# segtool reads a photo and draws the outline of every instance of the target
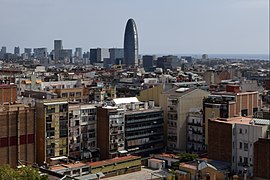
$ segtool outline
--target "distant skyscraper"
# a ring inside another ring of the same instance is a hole
[[[6,51],[6,47],[4,46],[2,46],[0,53],[0,58],[4,58],[4,56],[7,52]]]
[[[124,49],[122,48],[110,48],[109,50],[110,56],[110,60],[111,64],[121,64],[123,63],[124,55]]]
[[[20,54],[20,50],[19,45],[18,47],[14,47],[14,54],[19,56]]]
[[[54,40],[54,56],[55,54],[54,58],[55,60],[59,60],[61,56],[61,50],[63,49],[62,40]]]
[[[95,49],[90,49],[90,62],[93,63],[103,62],[105,58],[109,58],[110,57],[109,52],[109,50],[105,48],[97,48]]]
[[[82,48],[76,48],[75,51],[75,57],[80,58],[81,60],[82,56]]]
[[[207,54],[203,54],[202,56],[202,60],[207,60],[208,59],[208,55]]]
[[[29,59],[31,57],[32,49],[30,48],[24,48],[24,53],[28,55],[27,56]]]
[[[41,60],[42,59],[47,59],[48,55],[47,50],[47,48],[34,48],[34,57]]]
[[[126,66],[134,65],[138,65],[138,35],[136,25],[134,20],[133,19],[129,19],[126,25],[124,39],[124,64],[128,65]]]
[[[145,70],[148,70],[153,69],[155,56],[151,55],[145,55],[142,57],[143,61],[143,66]]]

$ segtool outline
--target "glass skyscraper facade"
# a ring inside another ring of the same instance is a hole
[[[138,65],[138,35],[136,25],[134,20],[133,19],[129,19],[126,25],[124,39],[124,64],[127,66],[134,66]]]

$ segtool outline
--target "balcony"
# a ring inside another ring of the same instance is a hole
[[[193,122],[190,122],[186,123],[190,126],[194,126],[201,127],[204,126],[202,124],[204,123]]]
[[[126,124],[130,124],[134,123],[143,122],[155,121],[156,120],[163,119],[163,117],[161,116],[157,116],[159,117],[145,118],[140,119],[134,120],[136,119],[131,120],[127,120]]]
[[[158,127],[162,127],[164,125],[162,124],[156,124],[158,125],[153,125],[138,127],[130,128],[126,128],[126,130],[127,132],[141,130],[154,128]]]
[[[126,140],[129,140],[139,138],[146,137],[154,135],[162,135],[163,134],[163,130],[162,132],[158,132],[148,133],[140,134],[140,135],[126,136]]]

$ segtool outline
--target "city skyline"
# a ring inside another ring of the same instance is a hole
[[[213,54],[269,54],[269,2],[265,0],[254,1],[232,0],[215,2],[210,0],[203,2],[195,2],[171,1],[170,3],[159,1],[139,2],[135,4],[121,0],[112,2],[106,1],[93,2],[79,1],[50,1],[37,1],[27,0],[22,2],[17,0],[11,1],[1,0],[0,15],[7,18],[1,20],[2,26],[0,33],[1,42],[0,46],[7,46],[7,52],[12,52],[15,46],[19,46],[21,49],[29,47],[34,48],[47,46],[48,50],[53,49],[53,40],[58,39],[63,40],[63,47],[68,48],[82,47],[83,51],[87,51],[92,47],[100,47],[104,48],[113,47],[123,47],[125,22],[130,18],[134,19],[138,27],[140,45],[139,50],[140,54],[200,54],[204,53]]]

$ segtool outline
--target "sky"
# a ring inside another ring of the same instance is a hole
[[[199,54],[203,53],[212,54],[269,54],[269,0],[0,0],[0,46],[7,46],[8,52],[13,52],[14,46],[20,46],[22,52],[23,48],[28,47],[47,47],[49,51],[53,48],[53,39],[62,39],[64,48],[69,48],[82,47],[84,51],[97,47],[107,48],[116,47],[123,47],[123,43],[124,31],[126,23],[129,18],[133,18],[137,25],[139,40],[139,53],[144,54]]]

